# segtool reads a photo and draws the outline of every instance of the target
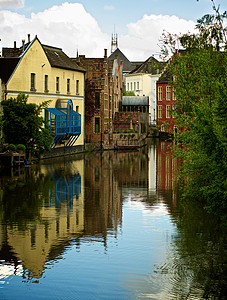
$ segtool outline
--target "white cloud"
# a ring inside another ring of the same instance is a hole
[[[104,6],[104,10],[115,10],[115,7],[113,6]]]
[[[22,39],[26,39],[27,34],[31,33],[31,39],[37,35],[41,43],[62,48],[65,53],[72,57],[76,55],[77,47],[79,50],[79,54],[84,54],[88,57],[103,57],[104,52],[104,48],[110,49],[110,36],[102,32],[97,21],[84,8],[82,4],[65,2],[60,6],[54,6],[42,12],[35,14],[33,12],[29,18],[17,13],[6,10],[0,10],[1,47],[13,47],[13,42],[17,40],[17,46],[21,46]],[[194,22],[181,19],[175,16],[151,15],[144,15],[143,18],[134,23],[127,24],[129,34],[123,35],[118,35],[119,39],[118,43],[119,47],[129,60],[145,60],[154,53],[161,52],[158,46],[159,40],[164,29],[172,33],[193,31],[195,24]]]
[[[101,30],[97,22],[90,14],[86,12],[82,4],[70,4],[66,2],[60,6],[55,6],[42,12],[36,14],[32,13],[30,18],[26,18],[25,16],[5,10],[0,11],[0,22],[2,46],[7,47],[13,47],[13,41],[17,41],[17,45],[21,46],[21,40],[26,38],[27,34],[30,33],[32,39],[36,34],[41,42],[41,43],[62,48],[64,52],[70,56],[75,56],[78,47],[80,54],[85,54],[86,56],[101,57],[104,55],[104,48],[109,47],[109,36],[101,32]]]
[[[127,24],[128,30],[128,34],[120,37],[119,45],[121,49],[124,49],[125,53],[127,52],[128,56],[127,56],[130,60],[134,60],[145,59],[153,54],[160,53],[160,48],[158,45],[162,34],[164,30],[171,33],[185,33],[189,31],[192,32],[195,27],[195,23],[192,21],[187,21],[179,18],[175,16],[161,15],[144,15],[142,19],[134,23]]]
[[[24,0],[0,0],[0,9],[3,8],[11,8],[16,9],[24,7]]]

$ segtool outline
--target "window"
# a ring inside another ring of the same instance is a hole
[[[31,91],[35,91],[35,73],[31,73]]]
[[[174,112],[176,108],[176,106],[174,105],[172,105],[172,116],[174,119]]]
[[[79,80],[76,80],[76,93],[78,96],[79,92]]]
[[[134,82],[134,90],[136,90],[136,82]]]
[[[129,83],[127,83],[127,91],[129,91]]]
[[[131,81],[131,92],[133,88],[132,83]]]
[[[165,125],[161,125],[161,131],[164,132],[165,132]]]
[[[47,92],[48,92],[48,75],[45,75],[44,87],[44,91]]]
[[[95,107],[98,108],[100,107],[100,92],[95,92]]]
[[[69,95],[70,91],[70,79],[67,79],[67,92]]]
[[[171,99],[171,88],[172,87],[168,86],[166,88],[166,100],[170,101]]]
[[[158,101],[162,101],[162,86],[159,86],[158,89]]]
[[[96,116],[95,121],[95,133],[100,133],[100,118],[97,118]]]
[[[172,89],[172,96],[173,100],[176,100],[176,97],[174,89]]]
[[[166,105],[166,118],[170,118],[171,114],[171,109],[170,105]]]
[[[162,118],[162,105],[159,105],[158,108],[158,117],[159,119]]]
[[[80,113],[79,112],[79,106],[76,106],[76,112]]]
[[[56,77],[56,92],[59,93],[59,77]]]
[[[139,90],[139,82],[137,82],[137,90]]]

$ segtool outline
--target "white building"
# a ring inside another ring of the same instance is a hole
[[[149,96],[149,124],[156,124],[156,83],[159,78],[164,67],[165,63],[157,61],[154,57],[150,57],[142,64],[137,68],[128,74],[124,75],[126,91],[133,91],[136,96]]]

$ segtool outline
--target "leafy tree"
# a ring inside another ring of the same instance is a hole
[[[177,99],[174,113],[175,121],[179,129],[182,129],[177,136],[177,142],[181,143],[182,147],[175,147],[175,155],[183,158],[183,164],[180,179],[184,179],[184,193],[204,201],[208,210],[223,215],[227,216],[227,181],[226,177],[227,171],[227,84],[226,67],[227,69],[226,53],[226,30],[223,26],[223,21],[227,16],[226,12],[221,14],[213,1],[214,15],[206,15],[199,20],[196,27],[197,33],[193,34],[186,34],[178,36],[169,34],[165,35],[163,40],[164,44],[164,53],[174,49],[177,43],[182,45],[185,50],[182,54],[175,54],[169,68],[172,73],[176,75],[173,84],[174,91]]]
[[[132,91],[126,91],[124,88],[123,91],[123,96],[135,96],[135,93]]]
[[[20,94],[15,98],[11,98],[7,100],[2,101],[3,111],[2,121],[3,123],[3,130],[5,141],[8,143],[18,144],[22,144],[26,145],[26,148],[31,150],[35,153],[39,154],[46,150],[49,150],[49,146],[52,139],[47,130],[43,128],[44,120],[40,115],[42,109],[46,107],[48,102],[44,102],[38,105],[31,103],[27,103],[28,96],[25,96],[25,94]]]

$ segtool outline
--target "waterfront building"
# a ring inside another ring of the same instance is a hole
[[[77,62],[79,66],[86,70],[85,79],[85,89],[92,101],[85,104],[85,109],[88,111],[93,107],[91,115],[86,119],[85,126],[85,142],[90,143],[98,147],[103,147],[105,148],[112,147],[113,135],[113,120],[115,113],[119,111],[119,104],[122,99],[122,73],[123,63],[118,64],[118,58],[111,59],[107,58],[107,50],[105,49],[103,58],[86,58],[84,54],[72,59],[72,60]]]
[[[49,101],[47,109],[43,110],[43,116],[47,121],[47,126],[53,138],[51,148],[66,147],[75,147],[82,151],[84,147],[84,78],[85,70],[80,67],[65,54],[62,49],[41,44],[37,36],[30,42],[30,34],[27,43],[23,42],[22,47],[18,48],[14,42],[14,48],[2,48],[3,57],[0,58],[0,77],[2,81],[2,97],[7,100],[12,97],[15,98],[19,93],[23,93],[28,96],[28,103],[34,103],[38,105],[44,101]],[[71,124],[66,125],[70,113],[71,115]],[[61,129],[60,120],[65,122]],[[76,122],[77,126],[74,126]]]
[[[156,124],[156,83],[160,76],[165,64],[164,62],[160,62],[151,55],[145,62],[140,65],[135,69],[129,73],[124,75],[125,81],[125,85],[126,91],[132,91],[137,96],[149,96],[149,124],[154,125]]]

